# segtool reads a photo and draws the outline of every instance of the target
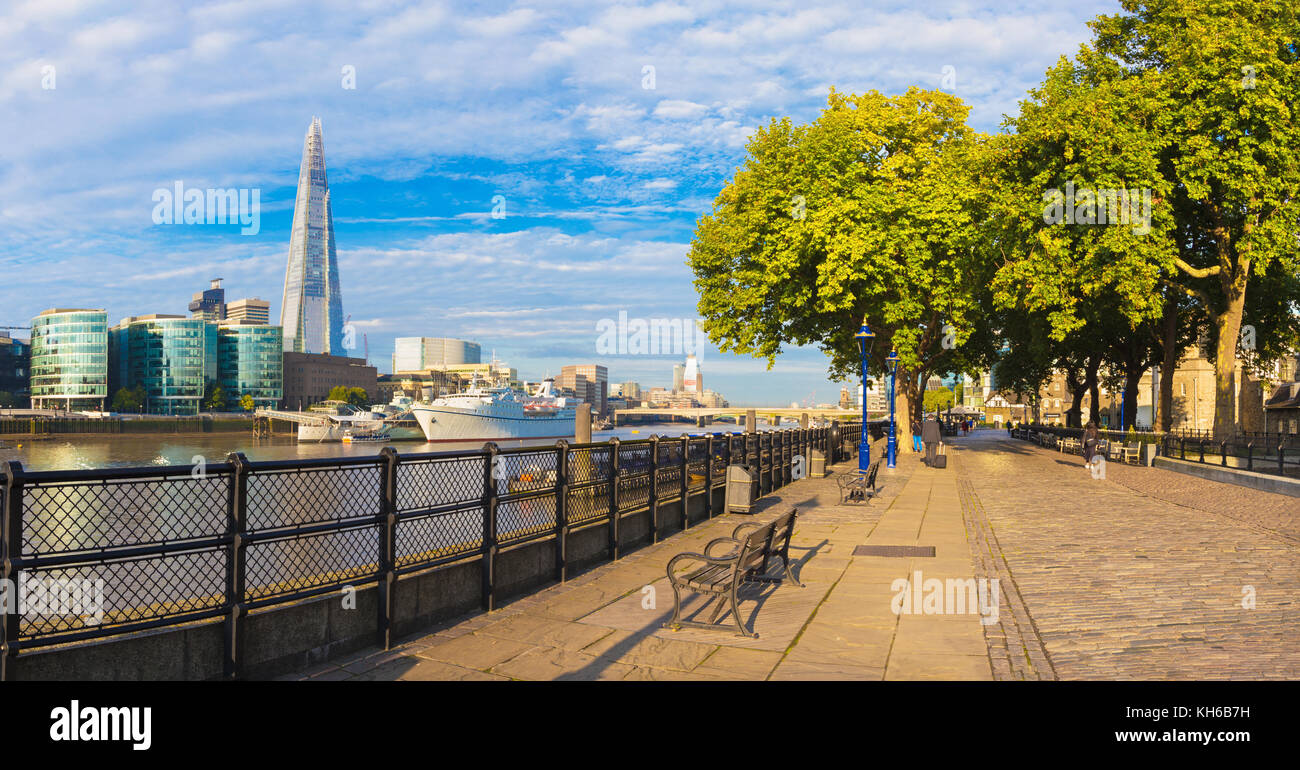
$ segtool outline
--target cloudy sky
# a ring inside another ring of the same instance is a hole
[[[903,3],[809,2],[489,3],[253,0],[211,3],[5,0],[0,24],[0,325],[21,325],[47,307],[107,307],[111,321],[142,313],[184,313],[190,295],[222,276],[229,298],[266,298],[278,319],[298,165],[311,116],[322,118],[346,314],[366,340],[372,362],[387,372],[395,336],[453,336],[472,339],[534,380],[568,363],[595,362],[609,366],[611,380],[668,386],[675,357],[596,355],[597,323],[611,318],[694,318],[696,298],[684,259],[695,223],[742,159],[746,136],[774,116],[814,119],[829,89],[899,93],[911,85],[949,89],[971,104],[973,126],[992,131],[1052,62],[1088,39],[1087,19],[1119,10],[1116,2],[929,2],[922,11]],[[705,384],[742,405],[835,401],[840,387],[826,379],[826,358],[814,349],[790,349],[767,374],[764,362],[704,350]],[[256,189],[261,202],[260,231],[241,235],[239,225],[158,225],[153,220],[155,190],[184,187]]]

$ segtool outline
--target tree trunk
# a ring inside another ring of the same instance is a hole
[[[1241,329],[1245,300],[1245,273],[1249,266],[1243,268],[1242,277],[1234,281],[1229,291],[1224,311],[1214,316],[1218,334],[1215,359],[1215,403],[1214,436],[1227,437],[1234,433],[1236,425],[1235,402],[1235,381],[1236,350]]]
[[[1135,427],[1138,391],[1143,371],[1142,367],[1135,370],[1126,368],[1124,387],[1124,406],[1121,418],[1121,429],[1126,429],[1131,426]]]
[[[1086,366],[1084,387],[1090,396],[1089,413],[1089,421],[1095,424],[1100,425],[1099,391],[1098,374],[1102,359],[1102,354],[1094,354],[1089,358]]]
[[[1171,310],[1167,307],[1165,316],[1162,320],[1162,357],[1159,367],[1159,427],[1161,431],[1167,432],[1172,429],[1173,409],[1173,375],[1182,353],[1177,349],[1178,325],[1178,315],[1176,306]]]

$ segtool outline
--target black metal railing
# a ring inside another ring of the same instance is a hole
[[[379,643],[390,646],[397,577],[470,559],[481,562],[483,608],[493,609],[497,597],[495,563],[500,551],[543,539],[556,540],[555,577],[567,578],[567,538],[572,532],[608,524],[608,559],[620,558],[619,519],[649,510],[651,541],[661,536],[660,503],[683,501],[681,527],[688,527],[688,500],[704,495],[706,516],[716,515],[712,491],[725,485],[725,467],[736,462],[755,467],[763,495],[792,481],[794,458],[820,449],[832,463],[851,457],[862,425],[834,425],[830,427],[636,440],[502,450],[490,443],[479,450],[400,454],[388,446],[376,456],[253,462],[234,452],[224,462],[182,466],[28,472],[17,461],[3,465],[0,553],[6,585],[103,582],[98,617],[61,612],[20,612],[0,614],[3,627],[0,678],[7,678],[20,651],[223,617],[226,676],[235,677],[241,671],[243,619],[249,611],[354,587],[379,586]]]

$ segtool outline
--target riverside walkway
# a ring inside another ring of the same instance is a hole
[[[1110,467],[1106,479],[1093,479],[1078,458],[1009,439],[1004,432],[988,430],[952,440],[948,470],[925,469],[911,452],[901,452],[897,469],[880,471],[881,494],[866,505],[839,505],[835,478],[802,480],[763,499],[754,519],[764,522],[794,504],[801,511],[790,551],[803,587],[749,586],[742,595],[741,610],[758,639],[741,638],[731,630],[663,629],[674,602],[663,568],[675,553],[697,550],[751,517],[727,514],[488,613],[479,613],[443,625],[385,651],[375,648],[284,679],[427,680],[807,680],[1229,679],[1300,678],[1300,543],[1296,500],[1150,468]],[[952,591],[897,612],[901,592],[919,598],[928,581],[997,579],[996,613],[952,602]],[[933,546],[935,556],[854,554],[862,546]],[[704,604],[698,597],[684,605],[687,615]]]

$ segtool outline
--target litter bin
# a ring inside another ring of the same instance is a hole
[[[818,449],[812,449],[809,470],[809,474],[811,478],[824,478],[827,476],[826,467],[826,460],[824,452]]]
[[[726,479],[725,508],[726,512],[752,513],[756,492],[758,476],[755,470],[751,465],[728,465]]]

